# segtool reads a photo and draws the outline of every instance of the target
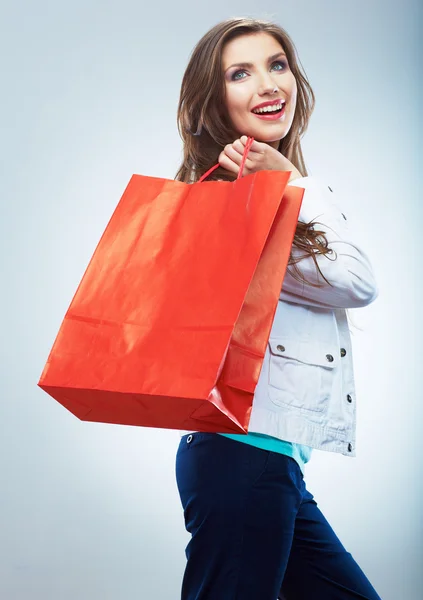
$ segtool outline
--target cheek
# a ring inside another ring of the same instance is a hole
[[[248,95],[240,87],[230,89],[227,93],[226,106],[230,115],[235,115],[242,111],[248,110]]]
[[[291,80],[289,83],[289,91],[291,99],[292,104],[295,105],[297,97],[297,86],[296,81],[293,75],[292,76]]]

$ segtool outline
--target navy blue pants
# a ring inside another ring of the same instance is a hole
[[[192,534],[186,549],[187,563],[183,579],[181,600],[350,600],[354,599],[381,600],[360,568],[343,546],[306,488],[300,468],[294,459],[281,454],[264,450],[211,433],[196,433],[181,437],[176,459],[176,478],[184,514],[186,530]]]

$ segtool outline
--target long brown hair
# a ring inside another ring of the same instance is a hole
[[[274,23],[257,19],[243,18],[233,18],[217,24],[202,37],[194,49],[183,77],[178,108],[177,119],[179,133],[183,141],[183,159],[175,178],[180,181],[191,183],[198,181],[202,174],[217,163],[219,155],[225,145],[231,143],[239,137],[239,132],[235,131],[226,111],[221,108],[225,106],[225,89],[222,65],[222,53],[227,42],[241,35],[264,32],[273,36],[281,45],[287,56],[288,62],[297,84],[297,102],[292,125],[287,135],[281,139],[278,149],[298,170],[302,176],[307,176],[300,140],[307,128],[315,103],[314,93],[301,67],[294,44],[286,31]],[[314,228],[315,224],[298,222],[292,246],[299,250],[294,258],[292,248],[288,265],[293,266],[292,276],[299,281],[319,288],[321,284],[309,282],[303,277],[297,265],[304,257],[312,256],[319,274],[329,283],[323,275],[316,260],[316,254],[328,255],[332,253],[324,233]],[[211,174],[210,178],[231,181],[235,179],[235,175],[220,167]]]

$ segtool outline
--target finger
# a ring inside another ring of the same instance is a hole
[[[237,150],[235,145],[235,141],[234,144],[228,144],[224,149],[224,154],[226,155],[234,162],[238,165],[240,165],[242,160],[244,150]]]
[[[266,149],[266,144],[258,141],[254,140],[249,147],[249,151],[248,156],[253,157],[255,152],[256,155],[263,155]],[[239,138],[239,141],[243,146],[242,150],[238,143],[237,145],[238,140],[234,142],[234,146],[236,145],[237,149],[243,154],[246,145],[248,140],[248,137],[244,135]]]
[[[223,151],[219,157],[219,163],[222,167],[231,172],[237,175],[239,174],[240,163],[236,162],[230,159]],[[251,161],[247,159],[245,163],[242,175],[244,176],[250,173],[254,169],[254,165]]]
[[[254,140],[251,145],[250,147],[250,151],[253,152],[260,154],[263,154],[266,148],[266,144],[262,142],[257,142],[259,141]]]
[[[245,152],[245,148],[242,143],[240,139],[235,141],[232,145],[228,145],[227,150],[227,154],[234,162],[240,166],[242,162],[243,156]],[[261,161],[263,155],[249,151],[246,158],[244,165],[243,176],[255,170],[255,165]]]
[[[232,146],[237,152],[241,154],[241,156],[244,154],[245,150],[245,146],[242,142],[241,139],[238,139],[233,142]]]
[[[220,166],[228,171],[237,175],[238,175],[239,171],[239,164],[235,162],[230,158],[228,156],[225,152],[222,152],[219,156],[218,163],[219,161]]]
[[[250,144],[250,149],[257,152],[263,152],[265,144],[256,140],[255,140]],[[248,141],[249,137],[245,135],[244,135],[239,138],[241,142],[244,146],[245,147]]]
[[[233,142],[232,147],[239,153],[241,157],[243,156],[245,151],[245,147],[242,142],[241,140],[242,138],[238,140],[235,140],[235,142]],[[253,160],[258,157],[260,153],[254,152],[251,148],[248,152],[247,156]]]

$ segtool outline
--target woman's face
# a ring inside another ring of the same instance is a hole
[[[248,135],[259,141],[268,143],[277,148],[280,140],[289,132],[295,113],[297,90],[296,80],[290,69],[283,48],[274,37],[266,33],[255,33],[240,36],[227,43],[223,49],[222,60],[226,93],[226,108],[233,126],[240,135]]]

